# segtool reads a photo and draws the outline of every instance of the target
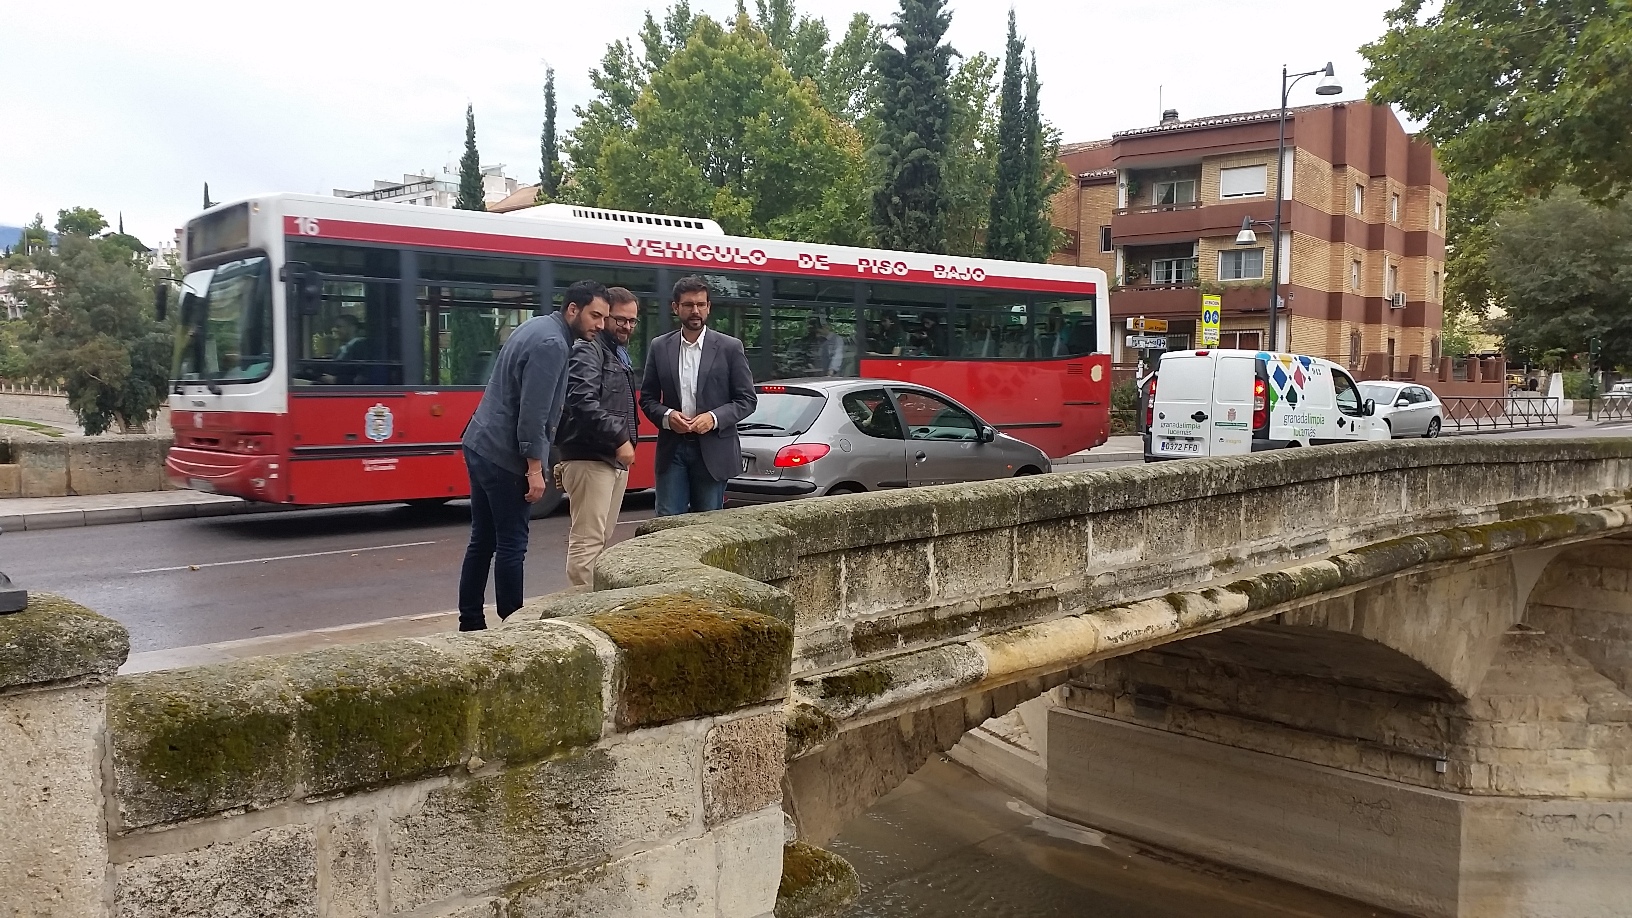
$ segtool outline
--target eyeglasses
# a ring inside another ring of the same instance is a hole
[[[638,317],[626,317],[609,316],[608,321],[621,327],[634,327],[637,323]]]

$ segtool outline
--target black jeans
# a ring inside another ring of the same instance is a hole
[[[493,569],[495,598],[499,617],[505,619],[522,605],[524,564],[530,529],[530,506],[525,499],[527,484],[524,476],[515,475],[467,449],[465,459],[471,483],[471,534],[460,576],[458,605],[460,631],[480,630],[486,627],[483,609],[490,564]]]

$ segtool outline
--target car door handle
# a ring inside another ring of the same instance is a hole
[[[927,460],[927,455],[922,451],[918,451],[915,455],[916,460],[921,462]]]
[[[1208,416],[1205,412],[1198,411],[1191,416],[1193,421],[1200,423],[1207,420]]]

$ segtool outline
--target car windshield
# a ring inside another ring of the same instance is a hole
[[[1399,391],[1399,387],[1367,383],[1363,383],[1358,386],[1363,399],[1374,401],[1378,406],[1385,406],[1392,405],[1397,398]]]
[[[757,406],[755,411],[736,426],[741,436],[788,436],[806,432],[826,403],[826,397],[818,391],[785,387],[771,386],[757,388]]]
[[[266,257],[256,256],[189,273],[183,280],[179,320],[175,334],[172,378],[180,381],[251,382],[265,379],[271,371],[273,335],[270,271]]]

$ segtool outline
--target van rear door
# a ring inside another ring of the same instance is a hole
[[[1212,430],[1210,455],[1236,455],[1251,453],[1254,388],[1258,362],[1256,356],[1245,354],[1219,354],[1216,365],[1213,394]]]
[[[1149,450],[1152,456],[1175,457],[1209,455],[1212,432],[1214,381],[1214,360],[1212,356],[1181,352],[1164,355],[1159,366],[1156,400],[1153,416]]]

